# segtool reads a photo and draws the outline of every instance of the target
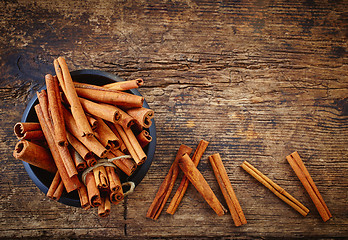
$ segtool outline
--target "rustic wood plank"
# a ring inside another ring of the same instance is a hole
[[[242,1],[225,2],[205,1],[132,1],[128,2],[114,1],[107,3],[88,1],[80,5],[72,1],[39,1],[0,2],[0,75],[1,79],[0,94],[0,149],[4,168],[0,168],[1,216],[0,237],[62,238],[222,238],[246,239],[265,238],[340,238],[348,236],[347,179],[348,162],[347,101],[348,84],[347,77],[347,3],[327,1]],[[31,182],[20,162],[13,159],[12,151],[16,141],[12,128],[20,118],[29,100],[44,83],[44,74],[54,72],[52,61],[56,56],[66,56],[71,70],[94,68],[117,74],[126,79],[144,78],[146,84],[140,90],[156,114],[157,144],[155,159],[147,175],[131,196],[119,206],[113,206],[109,219],[100,219],[94,210],[85,211],[48,200]],[[195,148],[201,138],[211,142],[199,167],[221,202],[225,204],[207,159],[208,155],[219,151],[249,224],[239,228],[234,227],[231,216],[217,217],[191,185],[176,214],[172,217],[164,212],[156,222],[145,218],[146,212],[169,168],[181,142]],[[284,158],[293,151],[299,152],[334,217],[328,223],[323,223],[308,195]],[[238,166],[246,159],[285,189],[311,210],[305,219],[273,195]]]

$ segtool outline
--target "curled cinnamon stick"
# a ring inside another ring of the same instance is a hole
[[[124,81],[107,84],[102,87],[104,87],[110,89],[122,91],[124,91],[137,88],[143,85],[144,83],[143,79],[139,78],[139,79]]]
[[[206,181],[203,176],[196,167],[188,155],[189,154],[184,154],[181,158],[178,164],[181,169],[190,181],[195,187],[197,190],[216,213],[219,217],[220,216],[224,215],[225,210],[224,208],[217,198],[207,182]]]
[[[178,207],[186,191],[189,184],[189,182],[188,178],[184,175],[176,192],[170,203],[166,212],[173,215]],[[199,162],[209,143],[210,142],[204,141],[206,140],[201,140],[198,145],[193,155],[192,160],[196,167],[197,167]]]
[[[93,173],[94,172],[90,172],[86,174],[86,178],[85,181],[87,189],[89,201],[91,206],[93,207],[97,207],[101,205],[102,202],[101,201],[100,193],[97,187]]]
[[[98,157],[103,158],[107,154],[108,150],[93,136],[88,138],[84,137],[82,137],[79,133],[78,126],[77,128],[76,123],[72,116],[70,112],[64,108],[63,107],[63,111],[65,118],[64,118],[67,130],[76,138],[88,149],[97,155]]]
[[[129,138],[125,131],[120,125],[116,124],[115,123],[115,127],[121,138],[127,149],[129,153],[132,157],[136,164],[139,165],[142,161],[142,159],[140,159]]]
[[[93,131],[94,131],[98,128],[98,124],[97,120],[93,117],[89,115],[86,115],[87,119],[89,122]]]
[[[227,204],[231,214],[233,220],[235,224],[235,226],[240,226],[247,223],[247,222],[241,207],[234,191],[231,184],[224,166],[223,165],[221,158],[219,153],[209,156],[209,160],[213,169],[215,175],[219,185]]]
[[[25,123],[19,122],[15,124],[14,128],[14,132],[18,139],[21,140],[44,140],[44,136],[39,123],[23,122]]]
[[[144,98],[140,96],[124,92],[112,90],[89,89],[85,88],[76,88],[76,91],[79,97],[88,99],[93,101],[100,102],[113,105],[131,107],[142,107],[144,100]]]
[[[86,210],[90,208],[91,206],[89,202],[87,189],[85,185],[82,186],[82,187],[78,189],[78,191],[81,207]]]
[[[69,150],[72,158],[75,164],[76,168],[78,172],[82,172],[87,168],[87,164],[86,162],[76,150],[71,147],[70,146]]]
[[[36,105],[35,108],[36,113],[41,126],[43,132],[47,141],[49,147],[54,160],[64,185],[67,192],[70,192],[77,189],[81,187],[81,183],[78,178],[77,175],[72,176],[74,177],[69,177],[69,176],[65,167],[57,146],[54,140],[50,130],[47,123],[46,122],[40,105]],[[52,131],[53,133],[53,128]]]
[[[94,157],[93,153],[88,149],[76,138],[68,131],[66,131],[67,135],[67,139],[68,141],[71,145],[79,154],[86,162],[92,158]],[[88,166],[90,166],[89,164]]]
[[[301,182],[305,188],[316,207],[318,211],[324,222],[328,221],[332,216],[326,204],[318,190],[315,184],[298,153],[296,152],[295,152],[286,157],[286,158],[288,162],[291,166]]]
[[[150,109],[142,107],[140,108],[133,108],[129,109],[126,111],[130,116],[134,118],[137,124],[145,128],[149,128],[152,124],[152,122],[151,120],[154,116],[154,111]]]
[[[104,120],[100,118],[96,118],[99,127],[96,130],[95,135],[96,137],[103,146],[108,149],[113,148],[118,149],[120,146],[120,141],[118,137],[115,134],[108,126],[104,121]]]
[[[241,167],[252,176],[270,190],[278,197],[286,203],[297,211],[302,215],[305,216],[308,214],[309,210],[297,200],[288,193],[282,188],[262,173],[249,163],[245,160],[241,166]]]
[[[50,198],[50,199],[57,200],[53,198],[54,193],[57,189],[59,185],[61,182],[61,178],[59,172],[57,171],[46,194],[46,196]]]
[[[112,105],[101,103],[97,103],[86,99],[80,98],[81,105],[82,105],[85,111],[92,115],[103,119],[110,122],[117,123],[118,123],[123,126],[128,128],[134,124],[134,119],[125,112],[117,107]]]
[[[71,111],[74,119],[77,123],[78,128],[82,137],[85,136],[89,137],[93,136],[93,132],[91,127],[87,119],[80,102],[77,95],[68,67],[64,58],[60,57],[54,61],[55,68],[58,79],[62,87],[62,89],[71,107]]]
[[[124,131],[131,145],[138,157],[140,161],[136,164],[140,165],[144,163],[146,161],[147,157],[143,149],[140,145],[132,130],[129,128],[123,128]]]
[[[141,147],[142,148],[146,147],[152,140],[152,138],[148,131],[146,131],[145,129],[141,131],[136,137],[136,138],[139,143]]]
[[[101,191],[107,191],[107,190],[109,187],[109,182],[106,171],[104,166],[100,166],[93,169],[93,175],[94,175],[97,188]]]
[[[154,220],[158,219],[158,218],[166,203],[174,186],[174,184],[179,172],[178,162],[183,155],[186,154],[190,154],[192,150],[192,148],[182,144],[179,148],[178,153],[177,151],[176,157],[169,171],[164,180],[160,186],[156,195],[153,201],[148,210],[146,217],[150,218]]]
[[[111,204],[109,198],[105,196],[102,199],[101,204],[98,208],[98,214],[99,216],[104,218],[105,217],[109,216],[111,208]]]
[[[59,91],[58,82],[51,74],[47,74],[45,77],[46,84],[47,88],[47,92],[49,109],[50,110],[53,123],[54,131],[54,136],[59,145],[61,146],[65,145],[66,146],[68,145],[66,137],[64,121],[61,109],[61,103],[60,98],[56,98],[59,96]]]
[[[121,158],[111,161],[123,172],[128,176],[132,175],[136,169],[137,166],[133,160],[129,158]],[[125,156],[125,154],[118,150],[114,150],[114,148],[111,152],[108,153],[107,158],[110,159],[117,157]]]
[[[21,140],[16,144],[15,149],[13,153],[13,156],[17,159],[21,160],[35,166],[43,169],[52,173],[55,173],[57,170],[57,168],[52,157],[52,156],[48,150],[34,143],[30,142],[26,140]]]

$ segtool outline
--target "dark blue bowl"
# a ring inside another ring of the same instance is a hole
[[[113,82],[124,81],[123,79],[113,74],[97,70],[79,70],[70,72],[73,80],[78,82],[92,84],[101,86]],[[121,182],[133,181],[137,186],[142,180],[146,174],[152,162],[154,156],[156,145],[156,131],[154,119],[152,119],[152,124],[148,130],[153,139],[147,147],[144,150],[147,155],[147,159],[131,176],[121,175]],[[53,179],[54,175],[44,170],[24,162],[22,162],[29,176],[39,189],[46,194]],[[39,103],[36,96],[31,99],[24,112],[21,121],[24,122],[38,122],[38,120],[34,108],[34,106]],[[63,194],[59,201],[64,204],[77,207],[81,207],[77,191]],[[129,91],[136,95],[142,96],[137,89],[133,89]],[[150,108],[145,99],[143,107]],[[40,91],[47,88],[43,87]]]

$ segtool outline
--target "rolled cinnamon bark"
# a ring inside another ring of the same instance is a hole
[[[91,206],[89,202],[87,189],[85,185],[82,186],[82,187],[78,189],[78,191],[81,207],[86,210],[90,208]]]
[[[203,176],[196,167],[188,155],[189,154],[184,154],[180,160],[178,164],[181,169],[190,181],[195,187],[197,190],[216,213],[219,216],[223,216],[225,211],[224,208],[217,198],[207,182],[206,181]]]
[[[81,183],[76,175],[70,178],[65,167],[62,159],[60,154],[58,150],[58,146],[55,142],[47,123],[46,122],[40,105],[36,105],[35,108],[36,113],[46,139],[52,155],[64,185],[67,192],[70,192],[77,189],[81,187]],[[52,131],[53,133],[53,128]]]
[[[70,112],[64,108],[63,107],[63,111],[65,118],[64,118],[67,130],[76,138],[88,149],[101,158],[105,157],[108,151],[94,136],[88,138],[84,137],[82,137],[79,133],[79,131],[76,125],[76,123],[72,116]]]
[[[136,138],[139,143],[141,147],[141,148],[145,148],[152,140],[152,138],[148,131],[146,131],[145,129],[141,131],[136,137]]]
[[[105,169],[108,177],[109,183],[109,187],[111,192],[117,192],[121,190],[122,190],[121,182],[119,176],[116,172],[116,169],[112,167],[106,166]]]
[[[139,79],[124,81],[107,84],[103,86],[103,87],[114,90],[124,91],[137,88],[143,85],[144,83],[143,79],[139,78]]]
[[[116,136],[118,137],[120,145],[119,148],[120,151],[127,154],[130,153],[127,150],[126,146],[123,141],[115,126],[115,124],[111,122],[105,121],[106,123]]]
[[[64,122],[63,116],[60,107],[61,109],[61,103],[60,98],[56,98],[59,96],[59,91],[58,82],[56,78],[55,80],[51,74],[47,74],[45,77],[46,84],[47,88],[47,92],[49,109],[50,110],[53,123],[54,131],[54,136],[59,145],[61,146],[65,145],[66,147],[68,144],[66,137],[65,127]]]
[[[35,166],[43,169],[52,173],[55,173],[57,170],[57,168],[50,152],[46,149],[34,143],[30,142],[26,140],[21,140],[16,144],[14,152],[13,151],[13,156],[17,159],[21,160]]]
[[[151,120],[154,116],[154,111],[150,109],[142,107],[140,108],[132,108],[125,111],[130,115],[130,116],[134,118],[137,123],[141,126],[145,128],[149,128],[152,124],[152,122]]]
[[[105,90],[81,88],[76,88],[76,91],[79,97],[80,97],[92,100],[92,101],[101,102],[108,104],[120,106],[133,107],[142,107],[144,100],[144,98],[140,96],[124,92],[112,90]]]
[[[110,199],[111,203],[115,204],[116,205],[125,198],[124,197],[123,191],[119,191],[117,192],[111,192],[110,195]]]
[[[121,138],[127,149],[129,153],[130,154],[137,165],[141,162],[141,160],[138,156],[130,141],[127,136],[127,135],[124,130],[120,125],[116,124],[115,123],[115,127]]]
[[[189,184],[189,182],[188,178],[184,175],[179,186],[166,211],[168,213],[173,215],[178,207],[186,191]],[[197,167],[199,162],[209,143],[210,142],[204,141],[206,140],[201,140],[198,145],[193,155],[192,160],[196,167]]]
[[[56,190],[53,195],[52,199],[56,201],[58,201],[62,195],[62,194],[64,190],[64,185],[62,181],[61,181],[58,186]]]
[[[67,137],[68,141],[71,145],[79,154],[86,162],[90,159],[94,157],[93,152],[88,149],[76,138],[68,131],[66,131],[67,135]]]
[[[87,168],[87,164],[86,162],[76,150],[72,147],[71,148],[70,146],[69,151],[74,162],[77,170],[78,172],[82,172]]]
[[[174,184],[179,172],[178,162],[183,155],[184,154],[190,154],[192,150],[192,148],[182,144],[179,148],[178,153],[177,151],[176,157],[164,180],[160,186],[154,200],[150,206],[147,213],[146,217],[150,218],[154,220],[158,219],[158,218],[166,203],[174,186]]]
[[[215,175],[219,185],[227,204],[231,214],[233,220],[235,224],[235,226],[240,226],[247,223],[247,222],[241,207],[234,191],[231,184],[224,166],[223,165],[220,155],[219,156],[219,153],[209,156],[209,160],[212,166]]]
[[[126,158],[121,158],[119,159],[111,161],[122,171],[128,176],[132,175],[136,169],[136,165],[134,161],[132,159]],[[108,153],[107,158],[110,159],[117,157],[120,157],[126,155],[118,150],[113,150],[112,148],[111,152]]]
[[[110,122],[117,123],[118,123],[123,126],[128,127],[132,126],[134,123],[134,119],[125,112],[117,107],[112,105],[101,103],[97,103],[80,97],[80,101],[85,111],[92,115],[103,119]]]
[[[104,120],[100,118],[96,118],[99,127],[96,129],[95,134],[96,137],[103,146],[108,149],[113,148],[118,149],[120,146],[120,140],[108,126],[104,121]]]
[[[44,136],[39,123],[35,123],[27,122],[29,123],[23,122],[25,123],[19,122],[15,124],[14,128],[14,132],[18,139],[21,140],[37,140],[41,141],[44,140]]]
[[[102,199],[101,204],[98,208],[98,214],[99,216],[104,218],[105,217],[109,216],[111,208],[111,204],[109,198],[106,196],[105,195]]]
[[[104,166],[100,166],[93,169],[93,175],[94,175],[97,188],[101,191],[106,191],[109,187],[109,182],[106,171]]]
[[[59,172],[57,171],[46,194],[47,197],[51,199],[56,200],[53,196],[57,189],[60,183],[62,182],[61,179]]]
[[[130,128],[123,128],[124,131],[129,141],[137,155],[140,161],[140,162],[136,163],[139,165],[143,164],[146,161],[147,157],[145,153],[139,143],[133,132]]]
[[[70,178],[75,175],[77,175],[77,171],[66,145],[59,146],[58,142],[58,141],[55,137],[54,132],[54,128],[52,122],[52,120],[49,113],[48,97],[45,91],[43,90],[39,93],[37,93],[37,95],[41,108],[40,108],[43,114],[44,120],[46,123],[53,139],[54,141],[59,147],[56,149],[58,150],[62,160],[65,168]]]
[[[95,131],[97,129],[98,125],[98,123],[96,119],[89,115],[86,115],[87,118],[91,126],[93,131]]]
[[[56,73],[59,81],[62,87],[62,89],[71,107],[72,115],[77,124],[81,137],[85,136],[89,137],[93,136],[93,131],[87,119],[80,102],[77,95],[68,67],[64,58],[60,57],[57,59],[58,63],[57,67],[56,60],[54,61],[55,65]],[[60,71],[58,70],[60,66]]]
[[[90,172],[86,174],[86,179],[85,181],[87,189],[89,201],[91,206],[93,207],[97,207],[101,205],[101,200],[100,193],[96,185],[95,179],[93,173],[94,172]]]

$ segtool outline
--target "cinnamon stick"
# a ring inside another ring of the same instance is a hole
[[[144,83],[143,79],[139,78],[139,79],[124,81],[107,84],[102,87],[104,87],[110,89],[122,91],[124,91],[137,88],[143,85]]]
[[[96,185],[99,190],[102,191],[106,191],[109,187],[109,182],[106,171],[104,166],[100,166],[93,169],[93,173],[95,180]]]
[[[54,136],[56,140],[60,146],[66,146],[68,145],[66,137],[64,121],[62,113],[60,107],[61,109],[61,103],[60,98],[56,98],[59,96],[59,91],[58,82],[51,74],[47,74],[45,77],[46,84],[47,88],[47,92],[49,109],[50,110],[53,123],[54,131]]]
[[[231,184],[224,166],[223,165],[221,158],[219,153],[209,156],[209,160],[212,166],[215,175],[219,185],[227,204],[231,214],[233,220],[235,224],[235,226],[240,226],[247,223],[247,222],[241,207],[234,191]]]
[[[97,120],[93,117],[89,115],[86,115],[87,119],[89,122],[93,131],[94,131],[98,128],[98,124]]]
[[[119,158],[121,159],[113,160],[113,163],[122,171],[128,176],[132,175],[136,169],[137,166],[133,160],[129,158]],[[118,150],[114,150],[114,149],[109,152],[106,158],[111,159],[116,157],[120,157],[125,155],[125,154]]]
[[[286,203],[297,211],[302,215],[305,216],[308,214],[309,210],[297,200],[288,193],[285,190],[275,183],[273,181],[263,174],[249,163],[245,160],[241,166],[241,167],[251,175],[257,180],[270,190],[278,197]]]
[[[74,162],[77,170],[78,172],[82,172],[87,168],[87,164],[86,162],[76,150],[71,147],[70,146],[69,151]]]
[[[77,139],[68,131],[66,131],[67,135],[67,139],[70,144],[79,154],[86,162],[92,158],[94,157],[93,153],[88,149]],[[89,165],[88,165],[89,167],[91,166]]]
[[[125,133],[127,138],[132,146],[132,147],[137,155],[139,160],[141,160],[136,164],[140,165],[144,163],[146,161],[147,157],[143,149],[140,145],[132,130],[129,128],[123,128],[123,129]]]
[[[14,128],[14,132],[16,136],[19,140],[44,140],[44,136],[39,123],[23,122],[25,123],[19,122],[15,124]]]
[[[97,103],[83,98],[79,98],[82,105],[85,111],[92,115],[103,119],[111,122],[118,123],[123,126],[128,128],[134,124],[134,119],[124,111],[117,107],[112,105],[101,103]]]
[[[125,111],[130,115],[130,116],[134,118],[137,124],[145,128],[149,128],[152,124],[152,122],[151,120],[154,116],[154,111],[150,109],[143,107],[139,108],[132,108]]]
[[[93,173],[94,172],[90,172],[86,174],[86,178],[85,181],[87,189],[89,201],[91,206],[93,207],[97,207],[101,205],[102,202],[101,201],[100,193],[97,187]]]
[[[62,87],[62,89],[71,107],[72,115],[77,124],[81,137],[85,136],[89,137],[93,136],[93,132],[91,127],[87,119],[80,102],[77,95],[68,67],[64,58],[60,57],[57,59],[58,63],[57,67],[56,60],[54,61],[56,73],[59,81]]]
[[[224,208],[215,195],[211,188],[190,158],[188,154],[184,154],[180,160],[178,164],[181,169],[190,181],[210,206],[215,212],[218,216],[220,216],[224,215],[225,210]]]
[[[112,90],[89,89],[86,88],[76,88],[76,91],[79,97],[87,99],[98,102],[102,102],[108,104],[120,106],[133,107],[142,107],[144,100],[144,98],[140,96],[124,92]]]
[[[60,175],[58,171],[57,171],[46,194],[47,197],[54,200],[56,200],[58,199],[54,199],[54,197],[53,196],[57,189],[60,183],[62,183]]]
[[[148,131],[144,130],[142,130],[136,137],[136,138],[139,143],[141,147],[141,148],[145,148],[152,140],[152,138]]]
[[[116,136],[118,137],[119,141],[119,149],[121,152],[129,154],[128,153],[127,148],[122,139],[115,126],[115,124],[110,122],[106,121],[106,123]]]
[[[17,159],[21,160],[35,166],[43,169],[52,173],[54,173],[58,170],[52,157],[52,156],[48,150],[34,143],[30,142],[26,140],[21,140],[16,144],[14,152],[13,151],[13,156]]]
[[[125,132],[125,131],[120,125],[116,124],[115,123],[115,127],[121,138],[127,149],[129,153],[132,157],[136,164],[138,165],[142,162],[142,158],[141,160],[138,155],[131,142],[128,138],[128,136]]]
[[[99,127],[96,130],[95,135],[96,137],[103,146],[107,149],[113,148],[118,149],[120,146],[120,141],[118,137],[115,134],[108,126],[104,121],[104,120],[100,118],[96,118]]]
[[[98,157],[103,158],[107,154],[108,150],[93,136],[88,138],[84,137],[82,137],[79,133],[78,127],[77,127],[76,123],[71,114],[67,109],[63,108],[64,118],[67,130],[76,138],[88,149],[97,155]]]
[[[168,213],[173,215],[178,207],[186,191],[189,184],[189,182],[188,178],[184,175],[177,190],[168,207],[166,211]],[[199,162],[209,143],[210,142],[204,141],[206,140],[201,140],[198,145],[193,155],[192,160],[196,167],[197,167]]]
[[[158,219],[158,218],[166,203],[168,199],[173,188],[174,184],[179,172],[178,162],[183,155],[186,154],[190,154],[192,150],[192,148],[182,144],[179,148],[179,149],[176,155],[175,159],[164,180],[160,186],[154,200],[150,206],[147,213],[146,217],[154,220]]]
[[[76,175],[70,178],[65,167],[60,154],[58,150],[58,147],[55,142],[52,135],[47,123],[46,122],[40,105],[36,105],[35,108],[36,113],[41,126],[43,132],[47,141],[49,147],[54,160],[64,185],[67,192],[70,192],[77,189],[81,187],[81,183]]]
[[[111,204],[109,198],[105,196],[102,199],[101,204],[98,208],[98,214],[99,216],[104,218],[105,217],[109,216],[111,208]]]
[[[118,204],[124,197],[121,182],[119,176],[113,167],[105,167],[108,176],[110,187],[109,185],[110,191],[110,199],[111,203],[116,204]]]
[[[88,194],[87,189],[85,185],[82,186],[82,187],[78,189],[78,191],[81,207],[86,210],[90,208],[91,206],[89,202]]]
[[[291,166],[294,171],[305,188],[316,207],[318,211],[324,222],[328,221],[332,216],[326,204],[318,190],[315,184],[298,153],[296,152],[295,152],[286,157],[286,158],[288,162]]]

